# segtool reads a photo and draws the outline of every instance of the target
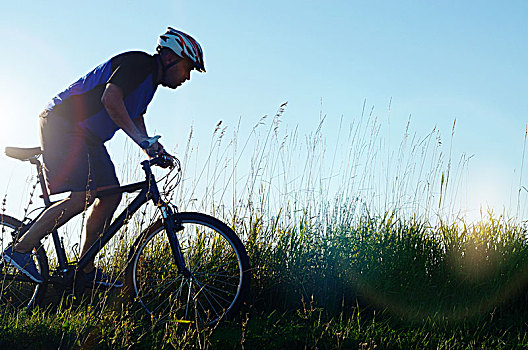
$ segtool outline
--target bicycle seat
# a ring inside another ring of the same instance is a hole
[[[24,161],[30,160],[29,159],[39,155],[43,153],[40,147],[28,148],[6,147],[5,150],[5,154],[9,157]]]

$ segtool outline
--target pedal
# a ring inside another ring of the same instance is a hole
[[[54,287],[58,294],[67,295],[72,295],[76,298],[81,297],[89,284],[86,278],[86,274],[81,271],[76,271],[74,264],[72,262],[66,271],[55,270],[52,275],[50,279],[51,283]]]

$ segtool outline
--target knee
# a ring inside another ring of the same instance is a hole
[[[95,199],[95,191],[89,191],[87,192],[72,192],[68,199],[69,206],[72,211],[79,213],[83,211],[89,207],[93,203]]]
[[[100,207],[101,208],[110,213],[113,213],[117,208],[121,200],[122,195],[123,194],[120,193],[116,194],[112,194],[114,195],[107,196],[100,198],[96,201],[96,206]]]

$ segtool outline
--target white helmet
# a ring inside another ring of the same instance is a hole
[[[168,26],[166,33],[159,37],[157,49],[158,53],[162,48],[169,48],[177,55],[181,57],[188,57],[193,62],[196,69],[201,72],[205,72],[203,57],[203,52],[198,42],[189,35]]]

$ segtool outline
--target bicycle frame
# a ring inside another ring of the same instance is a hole
[[[88,265],[133,214],[143,205],[151,200],[160,209],[163,221],[174,258],[180,273],[187,277],[192,273],[187,269],[176,233],[183,228],[180,224],[172,222],[173,212],[170,206],[162,200],[157,185],[155,178],[151,170],[151,166],[159,164],[159,157],[151,160],[143,161],[141,164],[146,176],[146,180],[141,182],[131,184],[98,192],[96,197],[103,197],[107,195],[119,193],[141,191],[132,201],[99,237],[79,260],[75,265],[76,271],[80,271]],[[58,260],[59,271],[66,272],[70,266],[68,263],[64,247],[60,239],[57,228],[51,232]],[[39,180],[41,184],[43,197],[46,207],[47,208],[53,204],[50,200],[43,176],[41,171],[38,172]],[[33,158],[29,161],[41,170],[41,164],[38,159]],[[42,214],[45,209],[33,220],[24,228],[29,228]],[[53,282],[57,279],[51,276],[50,280]]]

